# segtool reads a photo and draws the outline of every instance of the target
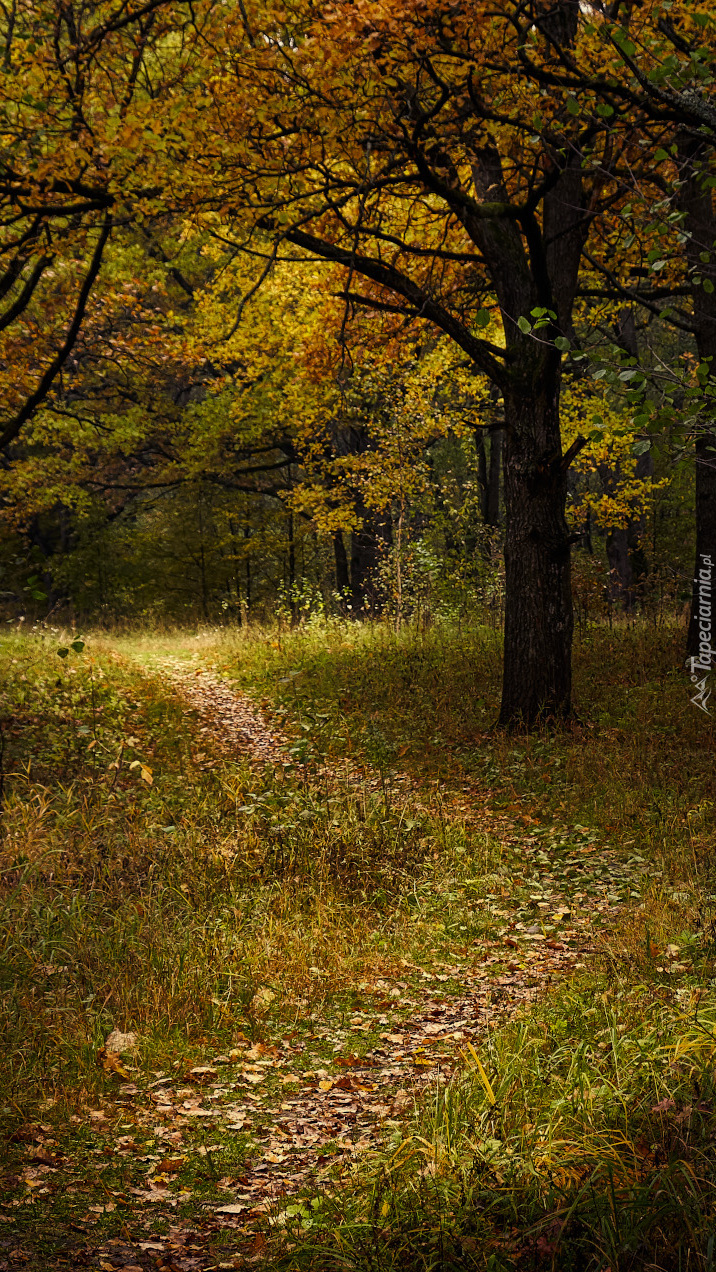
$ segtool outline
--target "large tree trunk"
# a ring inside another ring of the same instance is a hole
[[[571,646],[573,630],[569,537],[565,514],[568,466],[573,454],[562,457],[559,410],[561,364],[559,352],[548,343],[560,334],[570,334],[580,259],[589,221],[584,212],[583,172],[575,158],[562,169],[544,199],[542,226],[525,217],[523,241],[516,223],[481,217],[472,233],[487,262],[501,308],[506,339],[506,376],[502,386],[505,415],[503,462],[505,525],[505,618],[503,687],[499,724],[509,728],[530,728],[542,720],[563,720],[571,714]],[[478,200],[509,199],[500,156],[493,144],[476,151],[472,175]],[[521,328],[519,318],[529,319],[537,305],[556,312],[556,321],[541,340]],[[571,23],[578,8],[575,3],[555,6],[555,14],[565,11]],[[554,152],[548,161],[561,168],[562,158]]]
[[[531,727],[540,720],[560,720],[571,713],[571,646],[573,630],[569,535],[565,516],[566,468],[562,461],[559,439],[558,387],[543,396],[536,391],[532,397],[505,395],[504,493],[506,516],[505,564],[506,576],[505,651],[500,725],[511,727]]]

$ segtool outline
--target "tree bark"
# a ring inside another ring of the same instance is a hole
[[[351,599],[354,616],[366,617],[380,613],[381,601],[377,585],[376,572],[385,548],[390,543],[390,529],[386,522],[379,519],[375,513],[363,506],[360,510],[362,515],[362,528],[351,533]]]
[[[348,560],[342,530],[334,531],[333,540],[335,567],[336,589],[343,598],[350,586]]]
[[[588,228],[580,163],[571,159],[555,178],[542,203],[542,226],[529,214],[517,222],[479,220],[472,235],[487,262],[503,316],[507,353],[507,375],[501,386],[505,410],[503,457],[505,526],[505,618],[503,687],[499,723],[509,729],[530,728],[542,720],[563,720],[571,715],[571,649],[573,629],[569,536],[565,513],[569,454],[562,456],[559,415],[561,356],[549,343],[560,333],[569,333],[582,249]],[[480,200],[508,199],[500,155],[490,143],[476,153],[473,169],[474,190]],[[519,318],[529,318],[537,305],[558,315],[540,342],[520,327]],[[558,167],[561,161],[555,153],[548,159]]]
[[[480,512],[483,523],[487,524],[488,508],[488,469],[484,435],[481,429],[475,431],[475,442],[477,458],[477,478],[480,495],[479,501],[480,505]]]
[[[500,482],[502,463],[502,430],[493,430],[490,435],[490,456],[488,473],[485,512],[485,523],[493,528],[500,525]]]
[[[547,395],[506,394],[504,487],[506,518],[505,564],[506,576],[505,649],[502,702],[499,723],[510,728],[534,726],[540,720],[566,719],[571,714],[571,646],[573,631],[569,534],[565,515],[566,475],[559,443],[559,391],[558,378]]]
[[[637,600],[643,595],[645,582],[648,571],[648,562],[644,546],[646,535],[646,522],[644,512],[637,513],[636,509],[625,526],[615,526],[610,529],[606,542],[606,548],[609,571],[609,599],[611,603],[620,605],[625,613],[632,613]],[[612,467],[607,464],[599,464],[599,475],[605,492],[610,495],[615,493],[623,476],[622,465],[618,462]],[[633,476],[640,481],[653,476],[654,468],[653,457],[650,451],[638,457]]]
[[[609,569],[609,602],[618,605],[628,614],[634,607],[633,573],[630,557],[627,527],[616,526],[609,530],[606,541],[606,550]]]
[[[250,528],[248,522],[248,509],[247,512],[247,521],[244,527],[243,533],[246,546],[245,569],[245,590],[246,622],[248,626],[249,612],[252,602],[252,583],[251,562],[249,553],[248,542],[250,538]]]
[[[489,462],[486,452],[485,437],[481,429],[476,431],[475,440],[477,456],[477,475],[480,494],[480,512],[484,525],[498,527],[500,519],[500,482],[502,463],[502,430],[494,429],[489,432],[490,443]]]

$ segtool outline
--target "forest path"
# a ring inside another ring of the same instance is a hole
[[[640,885],[645,868],[640,860],[628,862],[579,827],[547,842],[535,828],[519,824],[487,807],[484,794],[464,785],[441,793],[445,817],[479,819],[481,827],[520,854],[524,873],[532,878],[531,919],[524,912],[525,898],[504,888],[482,902],[501,923],[495,940],[482,942],[480,950],[465,949],[454,960],[421,967],[401,960],[402,967],[363,986],[371,1005],[347,1018],[312,1013],[308,1033],[271,1037],[268,1018],[262,1043],[240,1038],[230,1055],[211,1058],[183,1075],[185,1084],[167,1079],[134,1096],[135,1115],[152,1126],[169,1151],[178,1152],[184,1139],[199,1123],[210,1128],[218,1163],[223,1139],[239,1133],[249,1137],[253,1150],[239,1176],[221,1178],[227,1200],[209,1208],[212,1224],[235,1230],[244,1250],[261,1250],[260,1232],[268,1216],[273,1224],[290,1198],[310,1186],[315,1189],[336,1167],[381,1144],[422,1089],[447,1080],[465,1063],[470,1047],[481,1048],[488,1030],[521,1012],[596,951],[596,923],[603,931],[614,927]],[[197,742],[236,761],[244,757],[257,766],[289,766],[291,739],[268,723],[260,707],[198,656],[160,658],[146,670],[160,676],[198,716]],[[344,765],[326,765],[321,773],[344,787],[367,782],[375,790],[381,780],[352,761]],[[413,778],[400,773],[392,778],[402,797],[426,808],[429,798]],[[168,1199],[167,1176],[151,1174],[140,1200],[160,1204]]]
[[[100,1268],[140,1272],[159,1267],[181,1272],[250,1267],[263,1261],[273,1246],[271,1236],[311,1216],[310,1200],[325,1189],[335,1191],[359,1161],[383,1149],[390,1134],[400,1135],[417,1096],[446,1082],[479,1052],[489,1070],[486,1040],[495,1027],[523,1013],[597,953],[601,934],[615,929],[640,889],[646,865],[638,859],[627,860],[583,826],[541,827],[533,817],[514,819],[491,807],[490,794],[458,779],[436,791],[409,773],[391,773],[389,791],[395,807],[457,823],[467,821],[499,845],[515,876],[490,877],[490,890],[474,897],[479,937],[448,939],[437,931],[422,963],[387,953],[356,986],[356,995],[318,990],[307,1007],[275,1012],[280,986],[257,985],[249,1010],[252,1038],[236,1033],[225,1054],[195,1048],[159,1074],[132,1065],[132,1055],[107,1055],[101,1063],[126,1065],[129,1079],[94,1113],[95,1153],[114,1159],[119,1191],[106,1190],[83,1220],[121,1205],[131,1206],[131,1222],[109,1240],[92,1237],[90,1249]],[[195,747],[206,754],[206,766],[249,761],[263,777],[266,768],[283,769],[282,783],[306,782],[306,772],[291,753],[294,742],[247,693],[237,691],[205,652],[186,649],[142,657],[143,671],[183,703]],[[328,763],[318,759],[309,772],[318,792],[348,798],[381,796],[381,775],[353,756]],[[459,894],[462,884],[436,869],[435,880]],[[452,915],[454,902],[445,896],[443,918]]]

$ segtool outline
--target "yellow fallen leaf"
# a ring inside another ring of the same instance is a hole
[[[332,1080],[321,1080],[319,1083],[319,1089],[325,1092],[331,1090],[334,1084]]]
[[[124,1081],[131,1082],[131,1075],[121,1062],[119,1053],[107,1050],[105,1046],[99,1048],[96,1054],[96,1064],[100,1067],[107,1073],[117,1077]]]
[[[142,762],[138,760],[134,760],[129,766],[131,770],[139,767],[141,777],[147,784],[152,785],[153,781],[152,770]]]
[[[252,1003],[255,1008],[266,1008],[275,1000],[276,994],[269,988],[264,986],[259,988],[255,994]]]

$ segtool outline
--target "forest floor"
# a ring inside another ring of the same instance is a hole
[[[334,628],[290,634],[98,637],[75,649],[47,631],[4,639],[3,1008],[5,1019],[0,1133],[6,1146],[0,1190],[0,1268],[195,1269],[249,1267],[657,1267],[706,1266],[713,1253],[714,1133],[713,727],[688,704],[688,686],[671,671],[676,641],[669,631],[596,633],[575,660],[590,698],[587,723],[563,734],[509,740],[489,731],[495,641],[489,633],[390,636],[384,629]]]

